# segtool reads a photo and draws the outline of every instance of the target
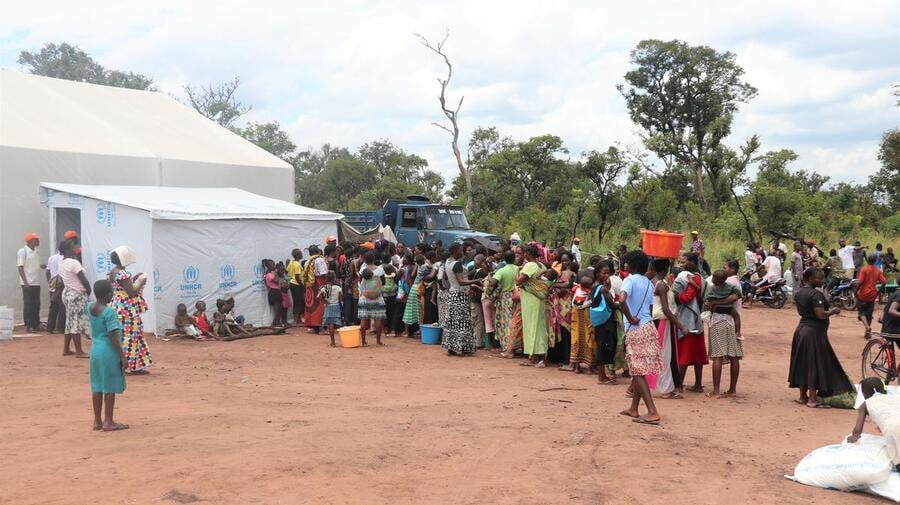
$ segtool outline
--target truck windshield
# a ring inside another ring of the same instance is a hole
[[[464,230],[469,230],[469,225],[462,209],[458,208],[439,207],[437,208],[430,208],[426,209],[426,223],[428,229],[441,230],[451,230],[455,229]]]

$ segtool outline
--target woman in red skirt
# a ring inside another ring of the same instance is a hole
[[[703,368],[708,362],[707,350],[704,335],[703,325],[700,315],[706,287],[706,282],[698,272],[699,258],[693,254],[682,257],[681,264],[683,270],[676,278],[673,288],[678,305],[677,314],[679,320],[687,333],[677,331],[676,353],[679,370],[683,385],[688,367],[694,366],[695,378],[694,385],[687,389],[693,392],[703,392],[702,380]]]

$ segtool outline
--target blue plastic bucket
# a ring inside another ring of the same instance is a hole
[[[441,343],[442,328],[438,326],[434,325],[423,325],[421,328],[421,343],[428,345],[436,345]]]

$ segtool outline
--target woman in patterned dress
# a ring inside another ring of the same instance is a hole
[[[513,251],[505,251],[503,258],[505,265],[495,271],[491,279],[494,291],[498,294],[495,306],[495,321],[494,325],[495,335],[500,344],[501,356],[512,358],[517,350],[516,341],[510,339],[516,303],[513,298],[517,268],[515,264],[516,256]]]
[[[148,306],[141,293],[147,281],[146,275],[133,276],[125,268],[136,263],[136,252],[128,246],[119,246],[110,253],[110,259],[114,267],[109,273],[109,279],[113,286],[113,297],[110,305],[116,313],[123,328],[121,346],[127,360],[126,372],[135,375],[149,373],[147,369],[152,365],[152,358],[144,334],[141,314],[148,310]]]
[[[474,354],[476,350],[476,340],[473,330],[468,292],[468,286],[479,283],[479,280],[468,280],[465,268],[461,259],[463,255],[461,243],[454,243],[449,248],[449,256],[443,265],[449,287],[447,291],[442,339],[442,347],[447,350],[449,355],[461,355]]]
[[[550,348],[548,352],[548,361],[561,364],[560,368],[564,370],[568,369],[571,347],[572,291],[577,275],[578,264],[572,262],[567,253],[560,256],[562,261],[558,262],[559,272],[559,277],[553,285],[548,305],[549,313],[548,322],[549,328]]]

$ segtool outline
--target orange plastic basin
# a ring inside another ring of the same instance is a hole
[[[656,258],[676,258],[680,256],[682,244],[685,236],[685,234],[668,232],[664,230],[654,231],[641,229],[643,251],[647,254]]]

